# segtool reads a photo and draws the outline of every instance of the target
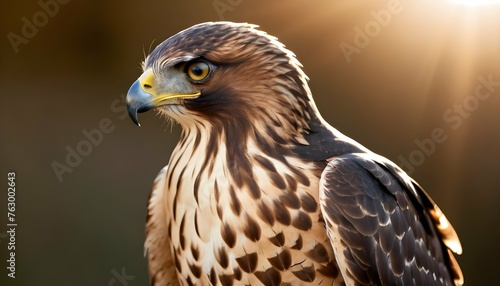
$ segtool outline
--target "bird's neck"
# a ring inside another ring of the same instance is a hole
[[[213,195],[213,190],[223,185],[230,184],[239,189],[245,189],[256,198],[260,192],[255,181],[259,175],[257,170],[267,170],[270,177],[276,170],[290,173],[292,177],[296,175],[299,181],[307,181],[300,177],[300,164],[308,165],[307,169],[316,169],[319,173],[326,163],[326,157],[320,158],[308,158],[306,149],[311,146],[322,149],[320,141],[316,142],[316,136],[325,136],[324,140],[335,140],[326,129],[314,135],[310,130],[295,134],[291,137],[285,129],[262,126],[254,126],[239,120],[234,126],[221,125],[200,124],[189,126],[184,126],[179,142],[172,154],[169,164],[169,174],[167,179],[170,189],[175,189],[177,196],[190,195],[185,199],[188,204],[199,203],[201,197],[209,197]],[[274,183],[278,185],[283,184],[283,180],[278,179]],[[188,180],[183,180],[187,173]],[[326,150],[324,154],[333,153]]]
[[[294,230],[289,239],[292,243],[303,238],[307,241],[324,241],[326,236],[312,237],[313,233],[321,233],[310,231],[312,227],[323,227],[319,224],[311,225],[320,219],[317,210],[317,194],[309,194],[308,190],[318,188],[321,162],[302,160],[291,152],[278,149],[259,141],[254,134],[250,137],[244,137],[242,132],[198,128],[192,129],[184,129],[180,140],[171,157],[166,177],[166,196],[169,233],[182,234],[170,237],[175,255],[188,255],[186,261],[180,261],[181,276],[187,277],[188,273],[191,249],[195,249],[201,258],[196,262],[204,273],[209,273],[214,266],[217,272],[226,270],[216,268],[224,264],[218,255],[225,245],[232,249],[228,256],[230,265],[238,265],[234,259],[262,249],[260,237],[274,233],[273,226],[294,224],[303,230]],[[295,209],[305,204],[307,211],[300,212]],[[272,249],[268,249],[264,256],[276,255]],[[236,236],[238,232],[246,237]]]

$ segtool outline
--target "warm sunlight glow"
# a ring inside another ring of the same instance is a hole
[[[500,1],[498,0],[451,0],[451,2],[462,4],[470,6],[476,6],[492,4],[500,4]]]

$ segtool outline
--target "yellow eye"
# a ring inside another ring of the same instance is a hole
[[[186,71],[190,79],[196,82],[200,82],[208,78],[210,74],[211,70],[211,68],[209,64],[204,61],[198,61],[189,64]]]

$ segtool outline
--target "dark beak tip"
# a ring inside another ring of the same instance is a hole
[[[140,126],[140,124],[138,118],[137,109],[134,107],[128,104],[127,109],[129,116],[134,123],[135,124],[138,126]]]
[[[146,112],[154,107],[151,102],[153,97],[151,94],[144,92],[140,87],[140,83],[138,79],[130,88],[127,94],[126,103],[127,101],[127,110],[129,115],[132,120],[137,126],[141,126],[138,119],[138,113]]]
[[[133,121],[135,125],[140,126],[141,126],[141,123],[139,123],[139,118],[137,117],[137,113],[133,114],[130,114],[129,112],[130,119],[132,119],[132,121]]]

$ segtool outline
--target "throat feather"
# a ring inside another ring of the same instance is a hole
[[[234,141],[227,138],[230,134],[204,129],[195,128],[190,132],[184,131],[181,139],[172,155],[167,175],[170,181],[166,193],[167,213],[172,254],[178,257],[177,271],[180,276],[195,282],[201,279],[211,279],[214,272],[218,277],[235,275],[234,269],[247,265],[249,269],[266,268],[275,260],[253,259],[254,256],[273,257],[287,244],[288,249],[283,255],[287,258],[290,252],[296,251],[293,247],[302,235],[309,236],[314,222],[318,221],[317,194],[309,194],[309,190],[316,190],[319,179],[315,172],[309,172],[317,167],[315,163],[303,161],[286,150],[277,150],[275,146],[264,145],[267,149],[253,138],[236,136]],[[263,246],[268,239],[276,242],[271,245]],[[193,267],[202,271],[195,276],[192,271]],[[245,264],[245,258],[252,258],[251,264]],[[326,237],[320,236],[316,241],[325,241]],[[251,275],[243,279],[249,283]],[[291,225],[296,230],[290,231]]]

